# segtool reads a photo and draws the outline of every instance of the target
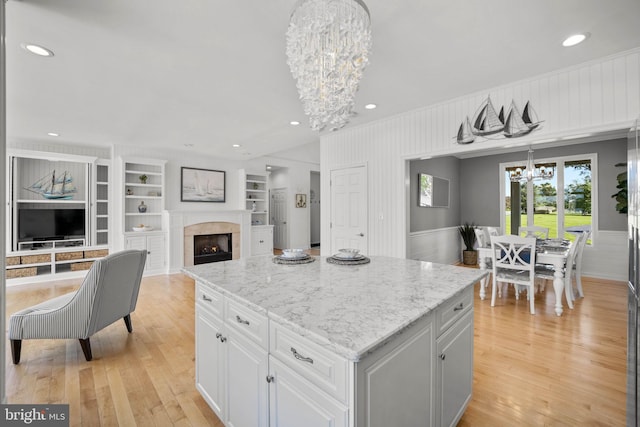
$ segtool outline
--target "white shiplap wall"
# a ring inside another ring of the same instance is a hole
[[[330,200],[329,178],[331,169],[366,162],[368,167],[369,254],[406,257],[408,233],[406,209],[408,205],[407,189],[406,160],[427,155],[437,156],[479,151],[500,147],[514,141],[502,140],[478,142],[468,145],[456,145],[454,138],[460,123],[467,115],[471,117],[488,94],[496,105],[504,105],[507,109],[512,99],[521,107],[529,100],[544,123],[541,129],[517,140],[522,144],[534,144],[539,141],[629,128],[640,113],[640,48],[620,54],[559,71],[485,90],[463,97],[368,124],[321,136],[321,163],[322,199]],[[325,202],[322,206],[322,248],[328,248],[330,239],[330,204]]]

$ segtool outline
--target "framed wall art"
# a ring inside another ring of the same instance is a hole
[[[306,208],[306,194],[296,194],[296,208]]]
[[[225,202],[225,189],[226,171],[181,167],[181,202]]]

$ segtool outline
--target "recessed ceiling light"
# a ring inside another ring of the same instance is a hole
[[[574,46],[582,42],[588,38],[589,34],[590,33],[586,33],[582,34],[575,34],[570,36],[563,41],[562,45],[565,47],[569,47]]]
[[[50,50],[42,46],[34,44],[28,43],[22,43],[21,46],[23,48],[31,53],[41,56],[49,57],[54,56],[54,53]]]
[[[271,170],[272,167],[270,166],[266,166],[267,171],[268,170]]]
[[[185,143],[184,146],[190,148],[194,146],[194,144],[190,143]]]
[[[365,104],[365,109],[371,110],[377,108],[377,104],[371,103],[366,105]]]
[[[47,134],[48,136],[57,137],[59,136],[59,134],[54,132],[48,132]]]
[[[235,148],[239,148],[242,146],[239,144],[233,144],[232,146]]]
[[[291,120],[290,125],[295,126],[301,125],[300,124],[300,122],[298,121],[292,121]]]

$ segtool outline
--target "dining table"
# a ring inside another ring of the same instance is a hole
[[[561,316],[563,312],[562,298],[563,290],[566,298],[568,307],[573,310],[572,285],[570,280],[565,280],[565,265],[573,242],[561,239],[538,239],[536,246],[536,264],[546,264],[552,266],[554,275],[553,284],[556,299],[555,308],[555,312],[557,316]],[[487,270],[491,262],[492,258],[491,245],[476,248],[478,249],[479,269]],[[480,287],[479,296],[483,301],[486,297],[486,289],[490,280],[488,276],[480,282]],[[572,270],[566,269],[570,274]]]

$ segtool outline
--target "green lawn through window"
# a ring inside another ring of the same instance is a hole
[[[536,226],[547,227],[549,228],[549,237],[552,238],[558,237],[557,232],[557,214],[554,213],[550,214],[534,214],[534,223]],[[565,229],[570,227],[584,225],[591,225],[591,215],[582,215],[578,214],[574,215],[565,213],[564,217],[565,219]],[[511,215],[507,212],[506,221],[506,232],[510,234],[511,226]],[[527,217],[524,213],[521,217],[521,225],[527,225]],[[565,237],[571,240],[575,240],[575,235],[567,232]]]

